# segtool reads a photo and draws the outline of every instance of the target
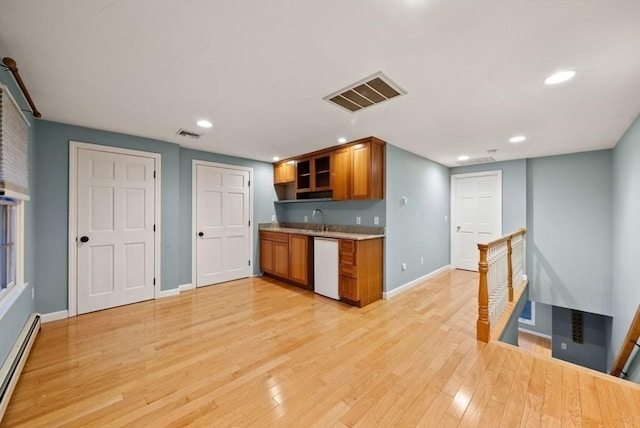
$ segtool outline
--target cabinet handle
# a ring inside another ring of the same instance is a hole
[[[199,237],[203,237],[204,235],[204,233],[203,232],[199,232],[198,235]]]

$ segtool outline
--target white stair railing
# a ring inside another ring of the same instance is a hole
[[[525,238],[526,230],[522,228],[510,234],[486,244],[477,244],[480,252],[479,270],[480,276],[479,281],[477,335],[478,340],[489,342],[491,325],[495,325],[510,301],[513,301],[514,292],[513,285],[517,287],[522,283],[526,270],[526,243]]]

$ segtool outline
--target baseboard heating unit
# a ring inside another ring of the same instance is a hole
[[[40,329],[41,322],[39,314],[32,314],[27,321],[14,346],[11,350],[0,370],[0,421],[2,420],[12,394],[36,337]]]

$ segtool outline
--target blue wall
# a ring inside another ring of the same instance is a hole
[[[386,162],[387,170],[386,179],[385,292],[390,291],[447,265],[450,263],[450,223],[444,219],[450,217],[450,177],[448,168],[387,143]],[[409,201],[405,206],[400,203],[403,196]],[[402,272],[401,263],[407,263],[407,270]],[[423,257],[425,264],[420,264]]]
[[[611,315],[611,292],[612,264],[611,256],[612,206],[612,150],[597,151],[531,159],[527,159],[527,272],[529,277],[531,299],[543,303],[605,315]]]
[[[526,159],[516,160],[452,168],[450,171],[451,175],[481,172],[498,170],[502,171],[502,226],[503,234],[510,233],[521,227],[526,227],[527,212],[526,211],[526,192],[527,190]]]
[[[254,174],[254,260],[258,259],[257,227],[259,222],[269,222],[274,211],[273,204],[274,194],[272,164],[182,148],[171,143],[53,122],[41,121],[37,125],[38,138],[36,144],[38,203],[48,209],[36,218],[36,232],[40,238],[36,253],[38,268],[35,273],[38,285],[36,296],[36,309],[43,314],[67,309],[68,263],[66,244],[68,233],[68,198],[69,140],[152,152],[161,154],[161,219],[162,223],[161,290],[175,289],[178,285],[191,283],[191,212],[192,160],[196,159],[242,166],[253,167]],[[253,271],[258,272],[257,261]]]
[[[67,244],[68,236],[69,140],[159,153],[161,157],[161,289],[165,290],[178,287],[178,230],[179,208],[176,202],[179,198],[179,147],[175,144],[110,132],[46,121],[37,121],[36,159],[36,184],[37,191],[36,204],[42,208],[35,219],[35,231],[38,237],[35,257],[38,262],[35,270],[36,286],[36,311],[46,313],[66,310],[68,306],[68,263]]]
[[[583,343],[574,343],[572,337],[572,318],[570,309],[554,306],[552,310],[553,323],[552,346],[552,357],[560,359],[603,372],[606,372],[606,342],[608,317],[583,311]],[[561,349],[563,343],[566,344],[566,349]]]
[[[374,215],[379,217],[379,226],[385,226],[385,200],[366,200],[362,201],[316,201],[275,204],[278,222],[288,222],[303,223],[306,215],[310,224],[313,220],[312,215],[313,210],[317,208],[322,209],[325,216],[325,224],[350,225],[356,225],[355,216],[361,216],[361,226],[374,226]],[[315,222],[321,221],[319,217],[316,217]]]
[[[253,270],[254,274],[259,274],[259,256],[258,223],[271,222],[271,216],[275,213],[273,202],[276,198],[273,182],[273,164],[189,149],[180,148],[180,154],[179,217],[179,284],[188,284],[192,282],[191,274],[192,270],[192,242],[193,238],[192,231],[192,160],[199,160],[253,168],[253,180],[251,184],[253,188]]]
[[[640,144],[640,116],[638,116],[613,150],[613,246],[612,257],[613,261],[612,310],[613,316],[611,338],[608,356],[608,366],[612,365],[640,302]],[[640,364],[635,364],[634,369],[629,374],[636,382],[640,382]]]
[[[36,187],[34,186],[35,174],[35,158],[34,153],[36,129],[34,125],[35,120],[30,113],[24,113],[31,125],[28,136],[29,175],[31,200],[24,203],[24,228],[24,246],[24,281],[30,285],[25,288],[20,296],[0,319],[0,366],[4,361],[15,342],[30,314],[34,312],[34,304],[32,298],[32,288],[34,284],[34,220]],[[0,82],[7,87],[22,110],[28,109],[28,105],[23,98],[19,89],[8,71],[0,68]]]
[[[552,336],[552,306],[540,302],[536,302],[535,307],[535,325],[519,322],[518,325],[519,328],[528,330],[537,333],[548,336]]]
[[[499,340],[503,342],[518,346],[518,335],[519,325],[518,318],[523,309],[525,304],[529,298],[529,285],[527,284],[515,306],[508,321],[503,330]]]

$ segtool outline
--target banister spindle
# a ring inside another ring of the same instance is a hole
[[[513,301],[513,277],[512,254],[512,235],[510,235],[507,240],[507,276],[508,292],[508,296],[509,302]]]
[[[480,260],[478,264],[479,272],[478,312],[477,329],[477,339],[488,343],[490,338],[489,306],[489,301],[487,281],[487,274],[489,266],[487,260],[488,245],[484,244],[478,244],[478,248],[480,252]]]

